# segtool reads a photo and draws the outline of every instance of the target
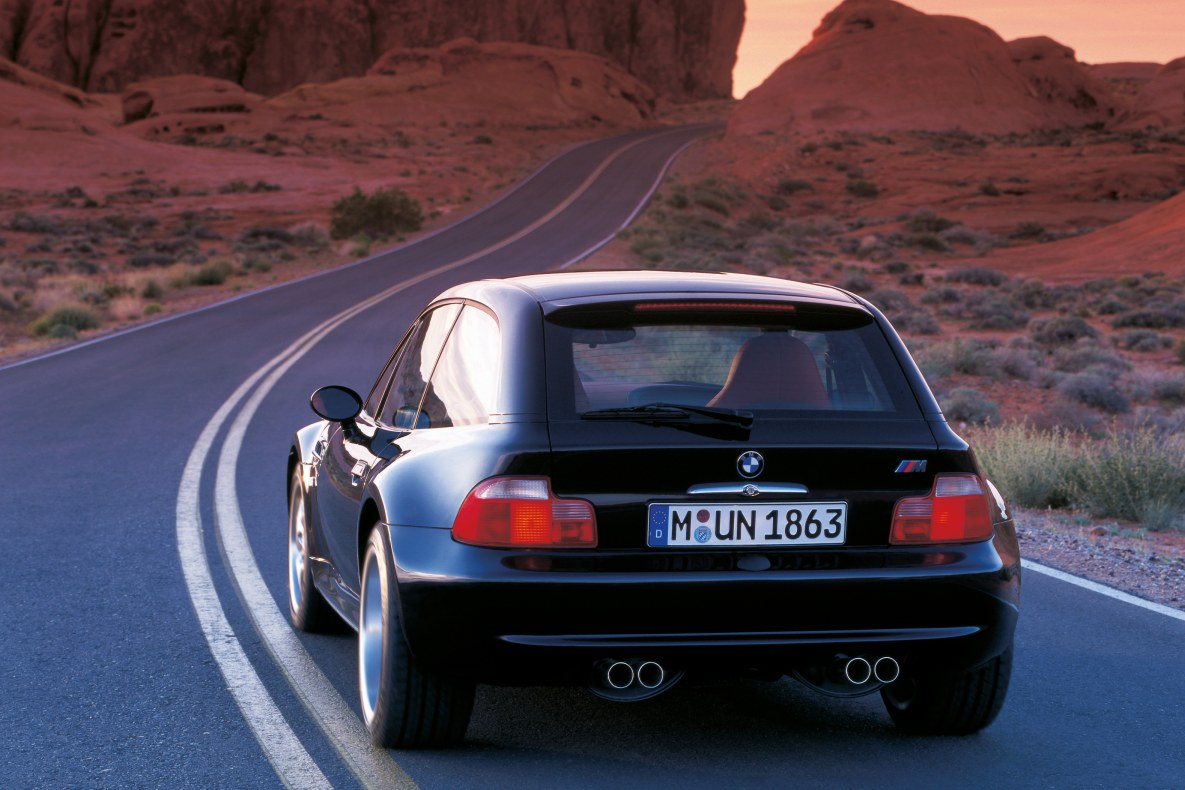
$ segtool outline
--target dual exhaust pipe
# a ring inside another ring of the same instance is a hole
[[[673,671],[653,659],[633,659],[623,660],[610,658],[598,661],[593,664],[587,687],[593,694],[603,699],[619,702],[631,702],[652,698],[668,690],[682,678],[684,671]]]
[[[665,678],[665,671],[659,663],[647,660],[642,662],[634,663],[623,661],[608,661],[602,662],[603,681],[606,686],[618,690],[624,690],[636,685],[644,689],[651,690],[659,688]]]
[[[837,656],[834,665],[837,673],[851,685],[860,686],[874,680],[879,683],[886,684],[894,682],[900,675],[900,667],[898,662],[891,656],[873,657],[858,656],[854,657]]]

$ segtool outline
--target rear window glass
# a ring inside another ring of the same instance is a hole
[[[745,321],[741,316],[694,315],[650,317],[632,316],[606,322],[603,314],[567,314],[548,324],[550,399],[556,418],[590,411],[661,403],[717,407],[791,416],[806,412],[865,412],[916,417],[919,411],[903,374],[882,333],[868,315],[851,311],[845,316],[803,316]]]

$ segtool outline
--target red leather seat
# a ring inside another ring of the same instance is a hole
[[[745,342],[737,352],[725,383],[720,391],[707,405],[725,408],[808,408],[823,409],[830,408],[830,403],[813,354],[803,341],[783,332],[762,334]]]

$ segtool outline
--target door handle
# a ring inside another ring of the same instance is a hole
[[[353,467],[351,471],[351,483],[354,487],[360,485],[363,479],[370,468],[368,463],[363,460],[359,460]]]

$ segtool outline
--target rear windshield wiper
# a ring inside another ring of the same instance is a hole
[[[747,411],[659,402],[641,405],[592,410],[581,414],[581,419],[606,420],[632,420],[652,422],[687,420],[693,415],[708,417],[717,422],[748,428],[752,426],[753,414]]]

